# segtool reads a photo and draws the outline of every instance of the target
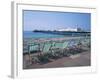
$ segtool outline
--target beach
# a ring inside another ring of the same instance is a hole
[[[91,49],[91,36],[75,36],[69,35],[71,36],[67,35],[69,36],[49,34],[46,33],[45,35],[40,35],[40,33],[37,33],[33,35],[33,33],[31,33],[31,35],[29,34],[31,37],[24,37],[23,44],[23,69],[28,69],[45,68],[49,68],[66,67],[75,67],[86,66],[90,66],[91,64],[91,59],[90,61],[91,57],[90,59],[91,51],[90,53]]]
[[[23,53],[26,53],[27,52],[28,44],[39,43],[39,44],[50,41],[61,41],[68,40],[66,41],[71,40],[75,40],[84,39],[84,37],[64,37],[60,38],[40,38],[36,39],[32,38],[25,38],[23,42],[23,48],[24,46]]]
[[[72,50],[73,50],[75,49],[72,49],[73,45],[72,47],[71,45],[71,50],[70,49],[71,52],[69,54],[70,54],[72,55],[65,57],[67,56],[60,57],[62,58],[54,59],[49,59],[51,60],[46,63],[41,63],[43,64],[36,62],[38,63],[34,63],[30,64],[30,56],[34,56],[32,57],[39,55],[37,54],[45,53],[40,51],[40,50],[37,52],[31,52],[30,50],[30,53],[24,54],[23,57],[23,69],[28,69],[43,68],[48,68],[63,67],[75,67],[86,66],[90,66],[91,62],[90,58],[91,52],[90,53],[91,49],[86,46],[82,47],[83,51],[79,52],[76,51],[76,52],[77,53],[73,54],[75,51],[74,51],[72,53]],[[76,41],[74,40],[78,41],[79,39],[83,40],[85,38],[83,37],[65,37],[63,38],[53,38],[49,39],[51,38],[43,39],[44,38],[38,39],[31,39],[31,43],[37,43],[41,45],[42,43],[51,42],[49,41],[55,42],[59,41],[60,42],[72,40]],[[60,50],[60,49],[61,48],[57,49]],[[49,53],[52,54],[52,52]],[[59,54],[59,52],[56,53]],[[28,40],[29,42],[29,39]]]

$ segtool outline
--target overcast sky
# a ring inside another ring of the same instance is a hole
[[[23,18],[24,24],[23,22],[24,31],[32,31],[36,29],[39,30],[55,30],[69,28],[75,28],[79,27],[77,28],[82,28],[83,30],[90,31],[91,23],[91,14],[89,13],[83,13],[67,12],[55,12],[39,11],[34,11],[24,10],[23,13]]]

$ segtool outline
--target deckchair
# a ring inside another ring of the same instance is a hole
[[[36,55],[37,52],[40,53],[40,44],[36,43],[32,43],[28,44],[28,51],[30,63],[31,65],[34,61],[34,63],[38,62],[38,59]],[[32,55],[32,53],[33,53],[33,54]]]
[[[36,43],[32,43],[28,45],[28,50],[30,53],[34,53],[40,51],[40,44]]]
[[[68,45],[68,41],[60,41],[59,43],[59,41],[54,44],[56,45],[52,47],[52,53],[53,57],[57,57],[55,58],[59,57],[58,58],[63,56],[64,54],[65,56],[65,50],[66,50]]]
[[[57,58],[61,57],[61,53],[60,49],[62,48],[63,44],[63,42],[59,41],[55,41],[51,44],[55,44],[51,47],[51,50],[52,58],[58,59]]]
[[[85,38],[80,41],[82,45],[83,48],[87,50],[87,48],[90,48],[91,44],[90,38]]]
[[[72,54],[76,54],[82,51],[80,44],[80,39],[73,39],[72,41],[71,39],[69,46],[68,44],[69,49],[69,53]]]
[[[39,63],[46,63],[46,62],[50,61],[49,58],[49,56],[51,53],[50,49],[52,45],[51,41],[47,42],[45,42],[41,52],[38,56],[39,61],[41,62]]]
[[[68,46],[70,42],[71,41],[67,40],[63,42],[63,45],[61,49],[63,56],[68,56],[69,55],[68,50],[69,50]]]

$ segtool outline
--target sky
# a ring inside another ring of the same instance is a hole
[[[28,10],[23,10],[23,23],[24,31],[28,31],[39,30],[56,30],[70,28],[80,28],[86,31],[90,31],[91,25],[91,14],[89,13],[83,13],[67,12],[58,12],[42,11],[36,11],[32,10],[34,11]]]

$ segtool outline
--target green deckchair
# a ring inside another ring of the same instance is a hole
[[[62,48],[62,42],[56,41],[54,41],[53,44],[55,44],[51,47],[52,57],[53,58],[57,58],[61,56],[60,54],[62,53],[58,50]]]
[[[58,58],[63,56],[65,53],[66,48],[67,50],[68,42],[67,41],[63,41],[59,42],[60,41],[56,42],[54,46],[52,46],[52,54],[54,57],[58,57]]]
[[[40,44],[36,43],[32,43],[28,44],[28,51],[29,55],[30,63],[37,62],[38,62],[38,59],[36,55],[35,55],[37,52],[40,53]]]
[[[40,55],[38,55],[38,60],[39,58],[40,63],[47,63],[49,60],[50,62],[49,57],[51,53],[50,49],[52,45],[51,41],[47,42],[45,42]]]
[[[81,41],[83,48],[89,48],[91,44],[90,38],[85,38],[82,40]]]
[[[63,56],[68,56],[69,55],[68,52],[68,46],[70,42],[71,41],[65,41],[64,40],[63,45],[61,49]]]
[[[71,54],[75,54],[79,53],[83,51],[82,47],[82,43],[81,43],[83,39],[84,38],[79,38],[81,39],[74,39],[70,41],[69,48],[69,53]]]

